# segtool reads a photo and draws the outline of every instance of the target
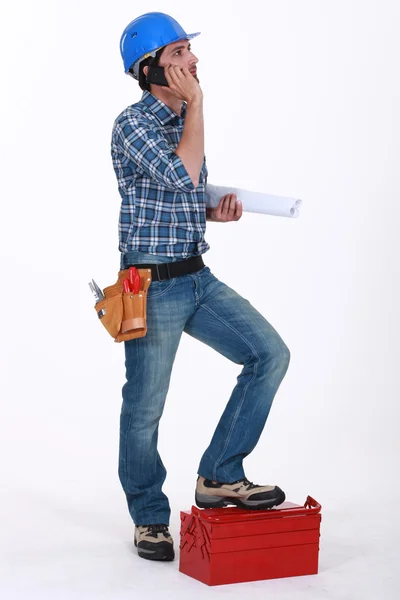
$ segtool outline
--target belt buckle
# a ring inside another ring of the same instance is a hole
[[[156,270],[159,282],[160,281],[164,281],[172,278],[169,268],[169,263],[156,263]],[[168,276],[166,278],[162,278],[160,275],[159,265],[166,265],[167,272]]]

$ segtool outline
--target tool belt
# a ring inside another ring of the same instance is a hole
[[[201,256],[196,256],[183,261],[169,263],[143,264],[134,265],[140,278],[139,293],[124,292],[124,279],[129,279],[129,267],[119,271],[117,282],[103,289],[104,298],[95,304],[95,309],[101,322],[116,342],[127,341],[136,338],[144,337],[147,332],[147,293],[152,281],[162,281],[198,271],[205,266]]]

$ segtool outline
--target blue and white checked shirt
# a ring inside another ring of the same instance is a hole
[[[118,181],[118,188],[122,199],[119,221],[119,250],[124,253],[133,250],[169,256],[183,259],[205,253],[210,247],[204,238],[206,227],[206,212],[205,191],[208,173],[205,158],[202,168],[197,188],[195,188],[180,158],[175,152],[183,131],[186,105],[182,106],[182,117],[178,115],[148,91],[144,91],[140,101],[126,108],[116,119],[113,126],[111,150],[113,165]]]

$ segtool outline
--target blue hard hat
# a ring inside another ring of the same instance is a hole
[[[175,19],[165,13],[157,12],[151,12],[142,15],[129,23],[122,34],[120,42],[120,49],[126,74],[134,64],[134,77],[138,80],[138,68],[139,60],[143,60],[149,56],[154,56],[159,49],[169,44],[185,39],[192,39],[201,33],[186,34],[184,30]]]

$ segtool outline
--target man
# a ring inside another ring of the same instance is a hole
[[[112,158],[122,200],[119,224],[121,268],[138,265],[152,269],[152,281],[148,293],[147,315],[148,329],[146,336],[125,342],[126,374],[120,424],[119,475],[135,527],[135,543],[140,557],[156,560],[172,560],[174,556],[173,542],[169,530],[170,508],[168,499],[162,491],[166,470],[157,449],[158,428],[168,390],[172,368],[183,331],[205,343],[243,368],[209,445],[200,461],[194,499],[199,507],[220,507],[231,503],[247,509],[266,509],[284,502],[285,494],[279,487],[254,484],[247,480],[243,468],[243,459],[254,449],[265,425],[274,396],[288,368],[289,350],[276,331],[249,302],[215,277],[203,262],[202,255],[210,248],[204,237],[207,220],[223,222],[237,221],[242,215],[242,209],[234,194],[223,196],[217,208],[206,209],[205,196],[207,173],[204,150],[203,95],[197,75],[197,58],[191,51],[190,40],[198,34],[188,35],[173,18],[162,13],[147,13],[131,22],[121,37],[121,50],[125,71],[138,80],[143,92],[141,100],[125,109],[115,120],[112,138]],[[150,66],[163,67],[168,86],[150,84],[146,81]]]

